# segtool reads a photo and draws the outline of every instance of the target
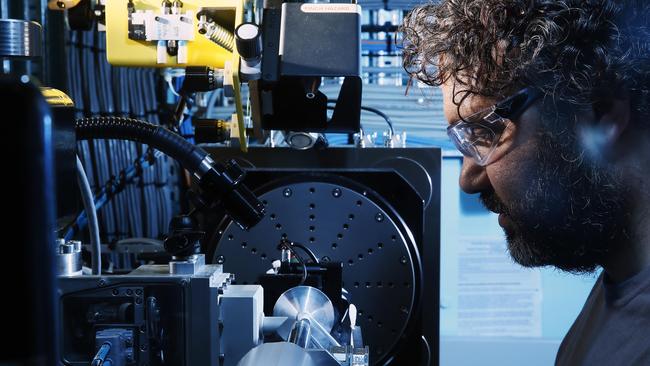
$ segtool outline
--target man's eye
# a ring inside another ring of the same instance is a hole
[[[467,127],[466,132],[467,140],[473,144],[484,146],[491,145],[493,137],[493,133],[489,130],[483,127],[477,126]]]

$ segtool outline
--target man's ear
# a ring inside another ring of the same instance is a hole
[[[619,98],[598,101],[593,103],[591,113],[586,113],[583,117],[578,117],[577,132],[579,141],[589,155],[593,158],[599,160],[607,159],[608,160],[616,156],[624,150],[623,141],[625,133],[630,123],[631,115],[630,98]]]

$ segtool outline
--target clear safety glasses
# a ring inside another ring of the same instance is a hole
[[[517,118],[541,96],[540,92],[531,88],[524,88],[508,98],[494,105],[451,124],[447,129],[447,133],[451,140],[462,154],[473,159],[481,166],[489,165],[492,156],[498,145],[504,131],[510,122]]]

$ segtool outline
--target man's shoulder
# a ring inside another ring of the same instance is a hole
[[[601,273],[594,285],[582,309],[567,333],[564,338],[559,348],[556,358],[556,365],[571,365],[573,360],[584,346],[585,337],[589,337],[594,330],[592,319],[596,312],[600,312],[604,303],[603,274]]]
[[[650,286],[637,287],[635,292],[627,292],[623,297],[612,299],[612,286],[604,283],[604,277],[602,273],[595,284],[580,313],[562,342],[556,358],[556,365],[574,365],[605,364],[609,361],[619,364],[650,364],[650,338],[647,333],[650,328],[650,314],[647,310],[650,306]]]

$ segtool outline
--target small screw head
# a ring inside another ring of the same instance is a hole
[[[112,292],[113,295],[116,296],[119,294],[119,290],[117,289],[113,289]]]
[[[223,255],[219,255],[218,257],[217,255],[216,262],[218,264],[223,264],[225,261],[225,257]]]
[[[292,194],[292,190],[289,188],[285,188],[283,191],[283,196],[287,198],[291,196]]]
[[[104,279],[100,279],[98,282],[98,286],[100,287],[104,287],[106,284],[106,280]]]
[[[378,222],[383,222],[385,218],[382,212],[376,214],[375,219]]]
[[[404,265],[407,264],[407,258],[404,256],[403,255],[400,259],[400,263]]]
[[[337,188],[336,188],[332,190],[332,196],[336,198],[337,198],[341,197],[342,193],[341,189]]]

